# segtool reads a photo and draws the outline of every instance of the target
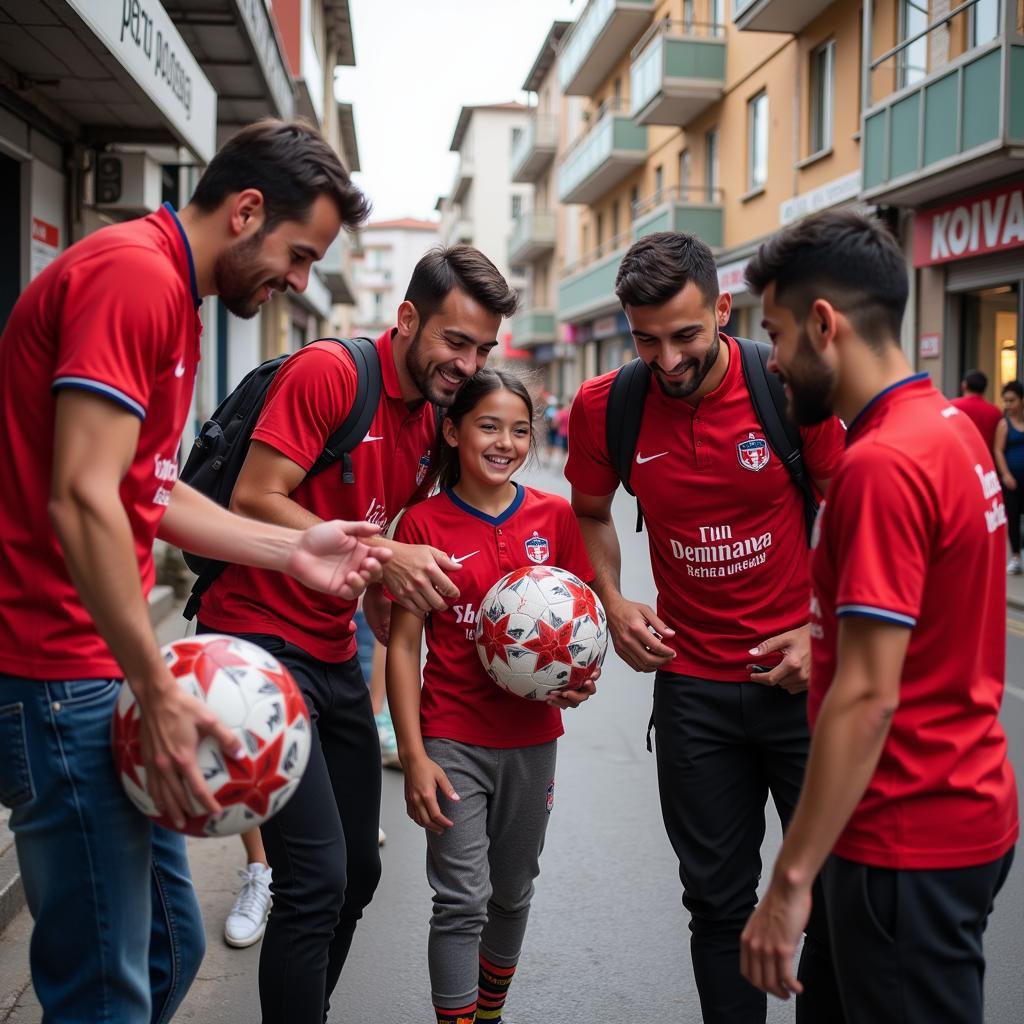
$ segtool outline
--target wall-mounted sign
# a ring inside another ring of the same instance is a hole
[[[915,267],[939,264],[963,258],[1024,246],[1024,184],[1014,183],[979,193],[933,208],[919,211],[915,214],[913,255]]]
[[[744,275],[749,259],[747,258],[729,263],[718,267],[718,282],[720,291],[736,294],[748,291]]]
[[[795,197],[780,204],[780,223],[785,225],[817,211],[828,208],[857,197],[861,190],[861,174],[859,170],[830,181],[819,187]]]
[[[941,357],[941,335],[934,333],[922,334],[919,338],[919,358],[924,359]]]

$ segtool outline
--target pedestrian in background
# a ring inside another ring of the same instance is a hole
[[[1010,553],[1007,569],[1007,574],[1020,575],[1024,570],[1021,558],[1021,516],[1024,511],[1024,400],[1024,389],[1020,381],[1011,381],[1003,388],[1002,395],[1004,414],[996,427],[993,453],[1002,483],[1007,516]]]
[[[663,823],[679,861],[684,905],[690,914],[692,964],[705,1024],[765,1024],[767,999],[739,973],[739,935],[757,899],[767,798],[771,795],[784,828],[793,812],[803,775],[808,743],[806,704],[809,657],[807,541],[804,496],[769,446],[752,401],[737,342],[720,331],[730,318],[731,296],[721,292],[711,249],[693,235],[658,232],[634,244],[622,260],[615,283],[639,356],[652,371],[630,477],[647,526],[658,611],[620,593],[620,550],[611,511],[619,476],[608,451],[608,402],[617,370],[585,382],[576,397],[569,426],[567,477],[617,652],[634,671],[655,673],[653,715]],[[834,1021],[836,1004],[824,924],[819,912],[809,926],[801,962],[809,1020]],[[822,492],[842,453],[843,427],[833,419],[801,431],[806,470]]]
[[[786,381],[796,422],[812,427],[838,412],[849,425],[847,448],[820,512],[813,539],[811,606],[813,654],[809,712],[813,735],[801,797],[778,855],[768,890],[743,932],[742,972],[758,988],[784,999],[803,990],[791,967],[800,932],[812,911],[812,882],[821,873],[837,981],[847,1024],[903,1024],[907,1021],[982,1024],[985,961],[981,941],[994,900],[1009,871],[1019,830],[1016,786],[999,714],[1004,689],[1006,593],[1003,565],[1005,511],[993,461],[976,428],[935,389],[926,373],[913,374],[899,343],[908,290],[905,256],[885,228],[846,210],[808,218],[763,244],[745,271],[751,290],[762,297],[765,325],[774,344],[772,361]]]
[[[15,305],[0,341],[0,795],[9,808],[26,898],[34,923],[30,952],[33,984],[49,1024],[107,1020],[130,1024],[170,1021],[194,977],[204,954],[204,933],[182,836],[163,829],[138,812],[123,790],[110,753],[110,722],[123,678],[127,677],[141,709],[140,746],[150,792],[161,811],[180,823],[194,798],[213,814],[219,811],[201,776],[195,751],[202,736],[213,737],[230,759],[239,743],[204,704],[182,691],[168,670],[150,623],[145,594],[154,585],[153,543],[155,536],[201,555],[283,571],[335,600],[355,600],[390,552],[365,546],[378,529],[369,523],[273,526],[231,514],[177,480],[177,453],[190,407],[200,347],[201,297],[215,294],[234,315],[251,318],[274,290],[304,291],[312,263],[322,258],[340,229],[360,225],[369,207],[326,141],[306,124],[264,121],[239,131],[214,157],[180,215],[168,204],[147,217],[97,231],[64,252],[29,284]]]
[[[997,407],[985,399],[984,395],[988,386],[988,377],[982,372],[975,369],[966,373],[961,383],[961,397],[952,399],[950,404],[957,408],[975,424],[981,434],[987,449],[992,452],[996,428],[1002,415]]]

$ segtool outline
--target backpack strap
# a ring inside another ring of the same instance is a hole
[[[326,469],[342,458],[342,481],[347,484],[355,482],[350,453],[367,435],[380,402],[382,390],[382,378],[379,354],[373,342],[364,336],[351,339],[320,339],[334,341],[344,347],[351,357],[357,372],[356,398],[345,419],[335,432],[329,437],[321,454],[307,473],[307,477],[313,477]]]
[[[643,360],[636,358],[620,368],[614,377],[609,394],[606,416],[606,445],[612,466],[625,490],[635,497],[635,493],[630,486],[631,471],[642,422],[645,401],[650,382],[650,369]],[[641,532],[643,524],[642,508],[637,498],[637,517],[636,532]]]
[[[756,414],[765,432],[767,442],[780,460],[803,496],[806,534],[809,542],[818,506],[817,498],[807,475],[802,453],[802,438],[799,428],[789,416],[784,388],[778,375],[770,371],[767,365],[771,352],[770,346],[748,339],[735,337],[740,352],[742,369]]]

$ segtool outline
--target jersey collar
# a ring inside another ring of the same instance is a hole
[[[897,393],[907,388],[931,380],[928,372],[922,372],[907,377],[888,386],[873,397],[861,410],[848,425],[846,441],[847,447],[855,440],[855,436],[885,408],[891,403]]]
[[[402,396],[397,371],[394,360],[394,354],[392,341],[397,329],[392,327],[380,335],[376,342],[380,359],[383,389],[389,398],[401,400]]]
[[[168,215],[182,240],[187,261],[192,298],[196,309],[201,306],[201,298],[198,291],[197,280],[192,252],[187,236],[174,208],[170,202],[164,202],[160,210]]]
[[[492,526],[500,526],[513,516],[522,504],[526,492],[522,485],[515,482],[516,494],[509,506],[498,517],[492,517],[465,502],[456,494],[452,488],[445,488],[444,492],[451,502],[459,509]]]

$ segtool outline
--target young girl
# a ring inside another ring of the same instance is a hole
[[[553,796],[556,738],[563,733],[560,709],[575,707],[595,692],[594,676],[578,689],[553,691],[546,701],[531,702],[503,691],[485,674],[476,650],[473,631],[480,601],[493,584],[511,570],[534,564],[525,543],[538,536],[547,542],[543,563],[564,568],[589,583],[594,575],[574,516],[566,500],[513,482],[512,478],[534,445],[532,401],[522,381],[505,371],[482,370],[461,388],[441,427],[445,441],[438,469],[441,493],[410,509],[397,527],[397,540],[435,545],[461,563],[456,604],[426,619],[427,656],[421,679],[420,653],[424,622],[417,614],[393,605],[387,663],[387,688],[405,779],[408,815],[427,830],[427,875],[435,894],[427,955],[437,1024],[471,1024],[475,1021],[500,1022],[506,995],[519,958]],[[529,552],[544,552],[544,545],[532,544]]]

